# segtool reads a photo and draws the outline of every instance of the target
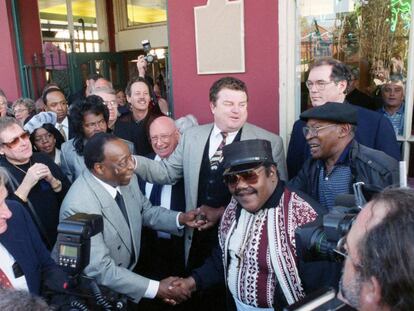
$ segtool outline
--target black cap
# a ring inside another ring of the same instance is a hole
[[[321,120],[332,121],[336,123],[347,123],[357,125],[357,108],[352,105],[344,103],[328,102],[323,105],[312,108],[304,112],[300,115],[300,119],[306,121],[310,119],[316,119]]]
[[[272,150],[270,142],[266,140],[253,139],[251,140],[246,140],[234,142],[230,144],[223,147],[223,157],[225,172],[224,170],[224,175],[235,173],[267,163],[268,164],[275,164],[272,155]]]

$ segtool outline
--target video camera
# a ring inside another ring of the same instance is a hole
[[[382,191],[378,187],[371,185],[366,185],[362,182],[353,184],[354,195],[341,195],[336,198],[335,202],[336,206],[327,214],[323,216],[323,220],[319,219],[314,222],[305,225],[297,229],[295,233],[298,257],[306,261],[315,261],[322,260],[339,261],[343,259],[342,256],[338,256],[335,251],[339,241],[343,237],[349,232],[355,219],[360,211],[369,199],[376,193]]]
[[[58,265],[65,271],[71,275],[74,276],[80,273],[89,264],[90,256],[90,238],[95,235],[103,231],[103,220],[101,215],[80,213],[77,213],[63,220],[58,226],[57,248],[58,252]]]
[[[157,60],[157,55],[155,54],[151,54],[151,46],[150,41],[146,39],[147,40],[142,40],[141,43],[143,47],[144,51],[146,54],[146,56],[144,58],[147,62],[149,65]]]

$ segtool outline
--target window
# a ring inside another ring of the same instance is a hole
[[[319,0],[297,0],[295,4],[280,4],[279,25],[287,25],[296,29],[296,36],[294,41],[282,35],[287,29],[280,29],[281,51],[280,66],[287,69],[288,75],[280,75],[281,81],[281,104],[289,101],[294,108],[282,108],[280,118],[286,120],[285,133],[285,140],[292,128],[294,120],[298,118],[300,112],[308,108],[309,104],[307,89],[304,85],[310,65],[318,58],[331,57],[341,60],[352,68],[355,76],[355,87],[361,92],[373,97],[377,105],[382,106],[381,87],[384,82],[395,76],[402,76],[405,82],[405,113],[404,117],[405,125],[403,133],[397,137],[401,144],[403,156],[409,166],[409,177],[414,177],[414,142],[414,128],[412,124],[413,104],[413,59],[409,56],[414,55],[414,45],[410,36],[412,7],[411,0],[390,1],[386,0],[337,0],[333,1]],[[295,60],[294,64],[289,67],[289,58]],[[290,17],[294,19],[295,23],[289,22]],[[292,91],[286,90],[288,85]]]

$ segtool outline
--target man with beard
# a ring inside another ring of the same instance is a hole
[[[207,288],[217,283],[226,283],[228,291],[227,310],[280,310],[304,296],[304,291],[297,264],[295,233],[296,228],[315,220],[320,213],[319,205],[305,195],[287,186],[278,177],[276,165],[272,157],[270,141],[256,139],[237,142],[223,147],[224,159],[224,179],[230,192],[233,196],[222,217],[219,232],[219,244],[203,266],[193,271],[190,277],[174,281],[172,290],[184,289],[190,292]]]
[[[414,306],[414,246],[413,238],[414,234],[414,210],[412,206],[414,201],[414,191],[410,189],[387,189],[378,195],[364,207],[357,217],[348,234],[341,239],[336,252],[344,256],[345,260],[343,274],[340,285],[342,299],[356,309],[364,311],[377,310],[413,310]]]

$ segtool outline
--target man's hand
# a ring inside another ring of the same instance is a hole
[[[168,277],[168,278],[161,280],[158,291],[156,297],[161,299],[167,303],[171,304],[175,304],[183,302],[191,297],[191,291],[184,286],[182,287],[178,285],[174,286],[174,282],[181,279],[178,277]],[[181,284],[180,282],[176,284]]]
[[[205,224],[201,224],[198,226],[198,230],[202,231],[210,228],[216,225],[221,218],[224,212],[225,208],[225,207],[214,208],[206,205],[202,205],[196,210],[199,210],[201,215],[202,214],[206,216],[206,220]]]
[[[175,305],[188,299],[191,297],[191,293],[195,291],[196,289],[196,284],[194,278],[190,277],[186,278],[180,278],[173,281],[170,285],[169,290],[174,293],[173,296],[179,295],[178,293],[184,293],[187,298],[187,299],[180,301],[175,300],[175,298],[173,299],[167,299],[169,298],[164,299],[164,302],[173,305]]]
[[[205,215],[201,213],[200,209],[196,209],[185,213],[180,213],[179,217],[179,221],[180,225],[185,225],[192,228],[198,228],[206,224]]]
[[[147,69],[147,62],[144,55],[139,55],[137,59],[137,67],[138,73],[140,77],[145,78],[146,71]]]

